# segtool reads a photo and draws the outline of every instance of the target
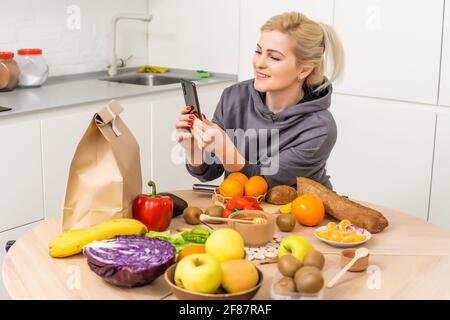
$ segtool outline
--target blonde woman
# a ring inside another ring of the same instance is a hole
[[[296,177],[301,176],[311,178],[332,189],[332,185],[325,169],[327,160],[336,141],[337,133],[335,121],[328,109],[331,103],[332,83],[340,75],[343,65],[343,50],[341,42],[332,27],[322,23],[316,22],[297,12],[289,12],[272,17],[261,28],[261,33],[253,58],[254,79],[238,83],[224,90],[211,122],[202,115],[202,121],[189,114],[190,107],[186,106],[181,112],[176,126],[178,142],[184,147],[187,157],[186,167],[190,174],[203,182],[214,180],[224,174],[239,171],[249,176],[262,175],[271,187],[282,184],[296,186]],[[333,69],[329,80],[325,75],[325,64],[327,60],[331,61]],[[232,132],[248,133],[238,143],[237,135]],[[270,136],[268,148],[262,141]]]

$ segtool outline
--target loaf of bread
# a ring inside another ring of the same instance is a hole
[[[316,181],[302,177],[297,177],[297,191],[298,195],[307,194],[314,194],[320,197],[328,214],[339,220],[347,219],[357,226],[365,229],[372,233],[378,233],[385,229],[388,225],[388,220],[379,212],[373,209],[364,206],[339,195]]]

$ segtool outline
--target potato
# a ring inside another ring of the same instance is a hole
[[[297,196],[297,192],[294,188],[287,185],[279,185],[269,189],[268,193],[266,196],[266,201],[269,203],[276,205],[283,205],[293,201]]]

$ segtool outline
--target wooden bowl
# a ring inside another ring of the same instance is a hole
[[[183,300],[249,300],[253,298],[259,290],[263,282],[263,274],[257,267],[259,278],[258,282],[256,286],[248,290],[237,293],[214,294],[200,293],[190,291],[179,287],[175,284],[174,277],[176,267],[176,263],[167,269],[164,275],[165,280],[169,287],[171,291],[178,299]]]
[[[231,214],[228,218],[243,219],[249,219],[259,217],[267,219],[267,223],[261,224],[249,224],[229,221],[228,224],[231,228],[235,229],[242,237],[244,241],[245,246],[252,247],[257,247],[262,246],[266,244],[272,240],[274,235],[275,229],[275,218],[271,215],[269,215],[260,210],[242,210]]]
[[[366,270],[368,266],[369,262],[369,255],[365,256],[367,257],[363,257],[357,260],[353,265],[348,271],[354,272],[358,272]],[[342,251],[341,252],[341,258],[340,263],[342,268],[344,267],[354,258],[356,249],[346,249]]]

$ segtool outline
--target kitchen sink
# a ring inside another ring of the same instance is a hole
[[[198,80],[193,78],[179,77],[162,75],[146,74],[131,74],[126,75],[121,75],[110,77],[100,78],[99,80],[119,83],[123,83],[139,85],[150,86],[158,86],[179,83],[181,79],[190,80]]]

